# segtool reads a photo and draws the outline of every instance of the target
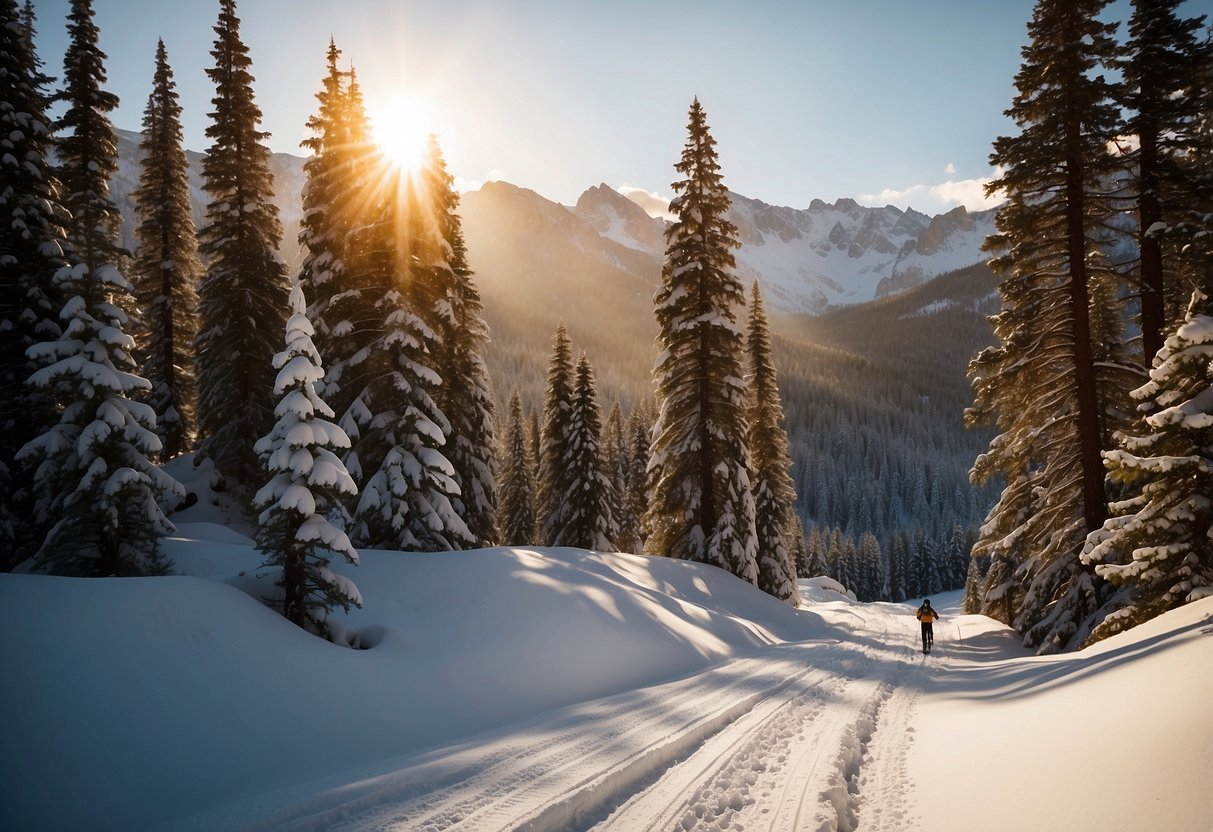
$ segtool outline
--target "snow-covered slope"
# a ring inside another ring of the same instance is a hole
[[[687,562],[567,549],[505,549],[427,554],[364,551],[362,567],[347,567],[364,593],[366,608],[337,618],[370,649],[351,650],[310,637],[258,603],[257,556],[238,530],[222,525],[208,493],[177,519],[181,527],[168,548],[183,576],[144,579],[86,579],[0,574],[0,784],[0,829],[181,830],[630,829],[1005,830],[1206,829],[1213,812],[1213,714],[1205,701],[1213,665],[1213,599],[1196,603],[1082,653],[1045,659],[1026,657],[1015,636],[987,618],[959,615],[945,597],[933,656],[920,656],[908,606],[854,603],[825,582],[802,583],[803,609],[793,610],[719,570]]]
[[[769,307],[782,312],[819,312],[831,306],[861,302],[919,285],[936,276],[986,260],[979,246],[993,229],[993,211],[969,214],[963,206],[935,218],[889,205],[881,208],[865,207],[848,198],[830,204],[814,199],[806,210],[775,206],[731,192],[732,206],[729,217],[738,229],[741,247],[736,253],[739,274],[745,282],[760,279]],[[638,211],[634,202],[603,184],[585,191],[573,210],[606,238],[660,258],[664,252],[663,221]]]
[[[603,183],[584,192],[573,209],[574,213],[593,228],[603,237],[631,248],[651,254],[659,254],[664,252],[665,243],[664,232],[665,223],[659,219],[651,217],[632,200]]]

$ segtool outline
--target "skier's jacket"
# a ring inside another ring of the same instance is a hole
[[[916,616],[919,621],[926,623],[933,622],[939,618],[936,612],[933,608],[921,607],[916,611]]]

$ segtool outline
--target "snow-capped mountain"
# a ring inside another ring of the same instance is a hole
[[[634,249],[659,256],[664,252],[665,244],[664,232],[665,224],[663,220],[649,216],[637,203],[604,183],[590,188],[582,194],[572,211],[605,238]]]
[[[806,210],[775,206],[733,192],[730,219],[738,228],[742,246],[736,254],[739,274],[746,283],[759,278],[770,306],[784,312],[819,312],[833,306],[864,301],[919,285],[932,277],[985,260],[979,246],[993,228],[993,211],[969,214],[963,206],[933,218],[912,209],[862,207],[852,199],[841,199],[832,205],[815,198]],[[572,210],[607,239],[660,257],[664,249],[663,221],[648,216],[626,197],[603,184],[587,190]]]
[[[731,221],[737,225],[742,246],[736,253],[739,275],[746,284],[759,278],[772,311],[814,313],[908,289],[935,276],[985,260],[980,244],[993,229],[993,211],[970,213],[961,207],[935,217],[890,206],[871,208],[845,198],[831,204],[815,198],[805,210],[772,205],[732,192]],[[525,252],[527,261],[536,246],[570,243],[573,248],[549,262],[559,273],[533,276],[541,283],[559,282],[570,272],[595,271],[602,263],[631,272],[633,278],[656,286],[665,245],[665,220],[649,216],[634,200],[603,183],[585,190],[574,206],[560,205],[527,189],[493,181],[463,196],[463,214],[471,265],[480,275],[517,271],[518,264],[499,259]],[[297,241],[304,176],[302,157],[279,153],[271,156],[270,166],[283,229],[282,256],[293,270],[302,260]],[[111,193],[124,212],[124,241],[133,245],[133,192],[138,180],[140,134],[119,129],[119,167]],[[194,220],[202,222],[207,198],[201,187],[201,153],[188,151]],[[515,236],[518,245],[498,245],[505,233]],[[496,242],[478,248],[477,240]]]

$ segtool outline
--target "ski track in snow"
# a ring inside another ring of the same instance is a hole
[[[894,621],[892,606],[869,617],[852,641],[788,643],[687,678],[555,711],[525,725],[397,762],[388,772],[309,792],[251,828],[351,832],[412,832],[525,830],[529,832],[668,832],[811,830],[815,832],[882,832],[912,828],[915,817],[907,800],[913,785],[906,761],[916,700],[939,656],[924,657],[908,643],[905,620]]]

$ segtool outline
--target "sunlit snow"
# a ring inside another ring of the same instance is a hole
[[[1206,829],[1213,814],[1213,712],[1207,704],[1213,661],[1213,598],[1199,601],[1078,654],[1039,658],[1026,655],[1014,634],[988,618],[957,614],[958,594],[933,599],[942,612],[932,656],[919,653],[910,605],[857,603],[830,580],[801,581],[802,609],[793,609],[715,568],[675,560],[567,549],[502,548],[430,555],[363,550],[360,564],[333,567],[360,587],[364,607],[330,617],[336,636],[362,643],[362,651],[328,643],[295,627],[257,600],[273,587],[232,508],[206,488],[206,470],[190,486],[200,501],[172,517],[179,530],[165,546],[182,575],[140,579],[77,579],[0,574],[0,662],[3,666],[0,829],[228,830],[611,829],[1011,830]]]

